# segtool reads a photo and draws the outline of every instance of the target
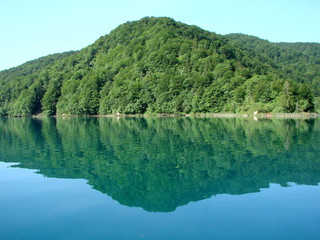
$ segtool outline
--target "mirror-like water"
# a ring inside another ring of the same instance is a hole
[[[43,119],[0,119],[0,239],[193,239],[318,239],[320,219],[320,121],[316,119],[304,120],[282,119],[253,121],[249,119],[189,118],[75,118],[61,119],[47,118]]]

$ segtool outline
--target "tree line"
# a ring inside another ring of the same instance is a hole
[[[223,112],[234,113],[258,111],[263,112],[313,112],[319,110],[319,44],[275,44],[259,39],[244,35],[231,35],[223,36],[175,21],[169,18],[155,18],[150,17],[123,24],[105,36],[100,37],[96,42],[80,51],[51,55],[25,64],[15,68],[0,72],[0,116],[61,115],[86,115],[166,113],[217,113]]]

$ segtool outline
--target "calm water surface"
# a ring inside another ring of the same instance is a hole
[[[198,118],[81,118],[47,119],[0,119],[0,240],[86,239],[230,239],[320,239],[320,123],[319,119],[303,120],[269,120]]]

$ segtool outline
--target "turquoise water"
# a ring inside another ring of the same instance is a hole
[[[316,119],[305,120],[297,119],[254,120],[247,118],[238,119],[200,118],[63,118],[26,119],[9,118],[0,120],[0,239],[32,239],[239,239],[319,239],[320,233],[320,121]]]

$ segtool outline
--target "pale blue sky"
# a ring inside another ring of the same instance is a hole
[[[166,16],[185,23],[195,25],[219,34],[236,33],[243,33],[253,35],[274,42],[320,42],[320,0],[198,0],[194,1],[186,0],[163,0],[159,1],[145,0],[120,0],[114,1],[100,0],[7,0],[0,3],[0,27],[1,31],[0,44],[0,70],[16,66],[33,59],[53,53],[62,52],[72,50],[78,50],[92,43],[101,36],[107,34],[119,25],[127,21],[137,20],[146,16]]]

